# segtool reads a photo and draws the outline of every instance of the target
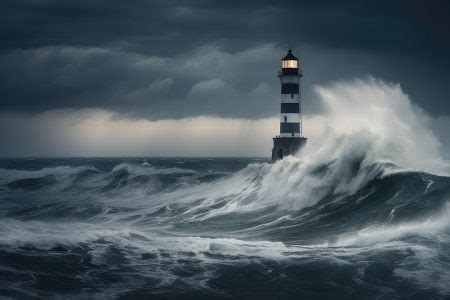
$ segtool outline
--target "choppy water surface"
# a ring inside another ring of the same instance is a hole
[[[289,158],[272,165],[266,159],[163,159],[4,159],[0,161],[0,295],[16,298],[50,297],[121,298],[147,297],[152,299],[209,298],[238,298],[257,297],[261,299],[288,298],[362,298],[387,297],[445,298],[450,296],[450,178],[400,168],[391,163],[367,160],[365,156],[353,156],[330,161],[309,163],[297,158]]]

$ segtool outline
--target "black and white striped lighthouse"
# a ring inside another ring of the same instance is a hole
[[[281,159],[286,156],[296,154],[297,151],[306,144],[307,139],[302,136],[302,124],[300,90],[300,79],[303,75],[299,67],[299,59],[293,55],[290,48],[287,55],[282,60],[282,68],[278,75],[281,81],[281,101],[280,124],[280,134],[273,138],[274,145],[272,151],[272,161],[276,161]]]

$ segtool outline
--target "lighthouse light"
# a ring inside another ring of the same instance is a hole
[[[282,63],[282,68],[298,68],[298,61],[296,60],[283,60]]]

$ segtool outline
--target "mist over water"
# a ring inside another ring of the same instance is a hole
[[[272,164],[267,159],[219,158],[158,158],[0,159],[0,271],[0,295],[19,298],[36,297],[109,297],[194,298],[245,298],[251,296],[265,299],[282,298],[358,298],[387,297],[445,298],[449,296],[450,240],[450,181],[447,162],[441,158],[440,142],[429,128],[429,119],[423,111],[413,105],[399,86],[372,79],[335,83],[330,86],[316,88],[327,111],[325,128],[297,155]]]

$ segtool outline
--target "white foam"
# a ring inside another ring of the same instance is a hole
[[[400,240],[407,237],[416,236],[438,239],[440,235],[449,233],[450,225],[450,204],[447,204],[439,215],[433,216],[423,220],[418,220],[392,225],[385,225],[383,224],[371,226],[358,231],[341,235],[336,242],[331,245],[333,246],[343,247],[356,246],[360,247],[364,246],[368,246]]]
[[[245,241],[232,238],[213,238],[190,236],[163,236],[147,231],[124,227],[81,223],[50,223],[35,221],[4,220],[0,225],[0,244],[16,247],[31,246],[41,249],[50,249],[59,245],[71,246],[83,243],[91,243],[101,239],[107,240],[119,246],[131,246],[140,249],[139,253],[154,251],[176,253],[180,251],[189,251],[208,259],[203,253],[234,256],[255,256],[276,259],[281,259],[285,257],[282,253],[289,250],[282,242],[255,241]]]
[[[126,170],[130,172],[131,174],[136,175],[149,175],[162,174],[160,175],[169,174],[179,173],[186,174],[190,174],[195,173],[195,171],[187,169],[177,168],[160,168],[154,167],[149,164],[135,165],[127,163],[121,163],[113,168],[112,172],[116,172],[122,170]]]
[[[49,167],[43,168],[39,170],[28,170],[6,169],[0,169],[0,179],[4,181],[8,181],[21,179],[32,178],[39,178],[51,175],[56,176],[69,176],[80,172],[89,170],[92,171],[100,172],[99,170],[93,167],[87,166],[72,167],[68,166],[58,166],[56,167]]]

